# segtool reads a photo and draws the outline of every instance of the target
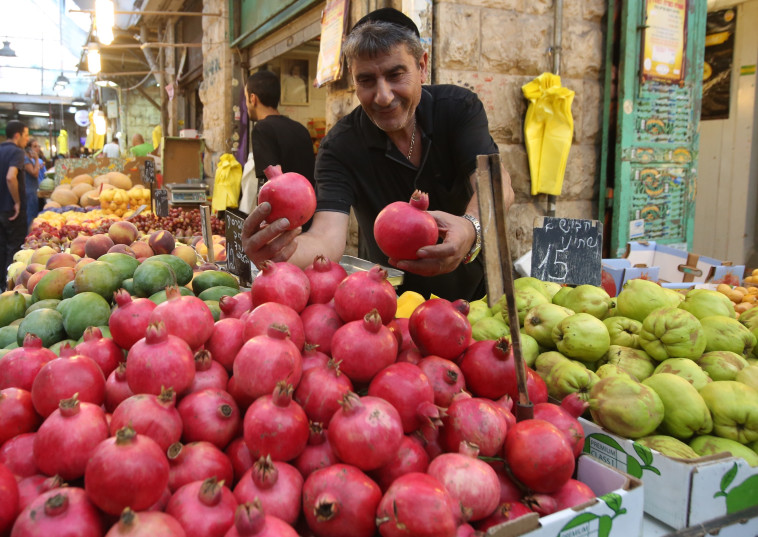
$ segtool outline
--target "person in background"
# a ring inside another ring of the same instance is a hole
[[[27,228],[30,228],[32,222],[39,212],[38,188],[40,183],[44,178],[46,170],[43,159],[40,157],[42,152],[39,143],[36,138],[30,138],[26,146],[26,152],[24,165],[25,173],[26,210]]]
[[[289,73],[283,76],[281,84],[282,88],[282,101],[285,103],[307,103],[307,88],[306,81],[301,72],[301,65],[294,61],[290,68]]]
[[[80,154],[80,158],[89,158],[91,154],[90,149],[87,147],[83,147],[81,150]]]
[[[25,208],[26,203],[25,194],[25,182],[23,177],[25,156],[24,149],[28,141],[28,128],[22,122],[15,120],[9,120],[6,126],[6,134],[7,140],[0,145],[0,202],[0,293],[6,289],[7,268],[13,261],[13,255],[20,249],[24,242],[27,230]]]
[[[288,261],[302,267],[311,264],[317,255],[324,255],[338,263],[345,249],[350,209],[354,209],[360,228],[359,255],[374,263],[392,265],[406,272],[398,294],[411,289],[428,298],[432,293],[446,299],[478,300],[486,293],[482,257],[477,255],[481,246],[481,230],[475,184],[477,155],[498,153],[498,148],[490,135],[484,106],[475,93],[454,85],[422,85],[428,80],[428,56],[421,45],[418,28],[405,14],[391,8],[382,8],[371,13],[357,22],[342,46],[360,106],[338,121],[321,143],[316,161],[317,205],[311,228],[303,234],[299,229],[288,231],[289,222],[284,218],[266,223],[271,211],[270,203],[262,203],[247,217],[243,228],[242,241],[246,254],[258,267],[265,260]],[[389,259],[380,250],[373,235],[373,223],[378,213],[391,202],[408,202],[415,189],[429,193],[430,213],[437,221],[440,242],[417,250],[417,259]],[[504,205],[509,208],[514,197],[508,173],[501,166]]]
[[[119,158],[121,155],[118,136],[114,135],[109,143],[105,144],[102,151],[102,155],[108,158]]]
[[[129,151],[134,156],[146,156],[155,150],[152,144],[148,142],[145,142],[144,138],[141,134],[137,133],[132,136],[132,146]]]
[[[70,148],[69,153],[69,158],[79,158],[81,157],[81,153],[79,148],[75,146]]]
[[[258,185],[262,186],[266,180],[264,170],[271,165],[280,165],[283,172],[296,172],[307,178],[315,188],[314,171],[315,158],[310,134],[305,126],[279,113],[278,109],[281,91],[278,77],[272,71],[258,71],[250,76],[246,82],[245,91],[246,102],[249,115],[254,122],[252,134],[252,148]]]

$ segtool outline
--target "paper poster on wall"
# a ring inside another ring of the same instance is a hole
[[[342,77],[342,59],[341,50],[346,28],[349,0],[328,0],[322,15],[320,46],[315,84],[318,87]]]
[[[673,83],[683,83],[684,77],[686,38],[685,32],[687,8],[687,0],[647,0],[646,9],[646,16],[642,52],[642,81],[649,80],[655,80]]]
[[[704,62],[701,120],[722,119],[728,119],[730,110],[730,97],[731,75],[733,65],[734,45],[736,25],[736,9],[727,9],[721,11],[711,12],[707,15]]]
[[[431,84],[432,75],[431,68],[433,64],[432,57],[433,17],[433,0],[403,0],[402,5],[402,11],[415,23],[419,30],[421,43],[428,56],[428,74],[427,83]]]

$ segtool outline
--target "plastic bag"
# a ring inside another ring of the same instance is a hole
[[[571,106],[575,92],[561,86],[560,76],[549,73],[544,73],[532,81],[522,86],[523,95],[530,101],[525,118],[525,140],[529,163],[531,179],[531,195],[541,194],[560,195],[564,178],[566,165],[573,136],[573,118],[571,112]]]
[[[214,187],[212,201],[212,210],[215,212],[229,208],[237,208],[239,204],[240,186],[242,174],[242,168],[233,155],[226,153],[221,155],[215,176]]]
[[[249,214],[257,204],[258,180],[255,171],[254,154],[250,152],[242,173],[241,186],[241,197],[239,209],[247,214]]]

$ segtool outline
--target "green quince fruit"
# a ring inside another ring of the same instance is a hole
[[[600,380],[596,374],[580,364],[571,360],[566,360],[556,364],[550,371],[545,381],[548,390],[548,394],[556,399],[561,400],[571,393],[577,393],[584,401],[588,401],[591,388]]]
[[[555,349],[556,345],[552,338],[553,329],[558,322],[576,313],[570,309],[550,303],[544,303],[536,306],[529,311],[524,319],[524,330],[537,341],[538,344],[547,349]]]
[[[708,373],[712,380],[716,381],[725,380],[735,380],[737,373],[744,368],[748,366],[747,360],[740,355],[733,352],[732,351],[712,351],[704,353],[696,362],[702,369]]]
[[[751,332],[748,328],[735,319],[719,315],[706,316],[700,320],[706,339],[705,352],[724,350],[729,351],[745,356],[750,355],[756,345],[756,335]]]
[[[679,307],[691,313],[699,319],[709,316],[716,315],[721,315],[732,318],[737,318],[732,301],[722,293],[713,290],[693,288],[687,292]]]
[[[753,389],[758,390],[758,365],[748,365],[736,373],[735,380],[753,388]]]
[[[651,388],[634,380],[627,375],[613,375],[602,379],[593,386],[590,393],[590,410],[593,420],[598,424],[614,433],[627,438],[634,439],[650,435],[660,424],[664,417],[664,405],[657,393]]]
[[[601,320],[605,319],[608,315],[609,310],[613,307],[613,301],[606,291],[601,287],[590,285],[579,285],[567,294],[563,302],[563,306],[572,310],[577,313],[587,313]]]
[[[639,333],[642,327],[642,322],[630,318],[619,316],[614,316],[603,319],[603,322],[607,327],[611,341],[611,345],[619,345],[632,348],[640,349],[639,337]]]
[[[508,326],[502,319],[495,317],[484,317],[472,325],[472,337],[475,341],[488,340],[496,340],[511,333]]]
[[[616,345],[611,345],[607,353],[600,361],[601,364],[615,364],[636,378],[641,381],[652,375],[657,364],[644,350]]]
[[[610,337],[607,329],[603,322],[588,313],[577,313],[560,321],[554,328],[552,337],[558,351],[570,358],[589,363],[596,362],[606,353],[610,345]]]
[[[678,307],[680,300],[658,284],[644,279],[634,279],[626,282],[616,299],[616,303],[617,315],[628,317],[641,322],[653,311],[662,307]]]
[[[693,459],[701,457],[690,446],[678,439],[671,436],[663,435],[651,435],[635,440],[635,442],[649,448],[657,451],[669,457],[681,459]]]
[[[564,361],[569,361],[569,359],[560,353],[555,351],[548,351],[540,354],[537,357],[534,364],[534,368],[538,375],[544,380],[545,380],[554,366]]]
[[[690,441],[689,445],[699,456],[703,457],[726,452],[735,457],[740,457],[746,460],[751,467],[758,467],[758,454],[747,446],[730,439],[709,435],[702,435],[694,438]]]
[[[758,440],[758,391],[746,385],[736,381],[715,381],[702,388],[699,392],[712,414],[714,426],[713,431],[715,435],[745,444]]]
[[[692,384],[698,391],[712,381],[709,375],[698,365],[692,359],[686,358],[671,358],[660,363],[652,374],[667,373],[671,373],[680,376]]]
[[[663,361],[670,358],[689,358],[696,359],[701,356],[705,349],[707,341],[699,320],[687,311],[673,307],[663,307],[653,311],[644,319],[642,328],[639,335],[641,347],[654,359],[658,361]]]
[[[656,391],[664,404],[664,417],[659,429],[664,433],[683,440],[689,439],[694,435],[708,434],[713,430],[713,423],[711,414],[703,398],[699,393],[689,382],[678,376],[670,373],[660,373],[643,380],[642,383]]]

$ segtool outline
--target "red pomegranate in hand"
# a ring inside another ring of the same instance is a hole
[[[270,223],[281,218],[287,218],[289,222],[288,229],[292,230],[305,224],[315,213],[316,203],[315,191],[307,178],[295,172],[282,173],[279,165],[267,167],[264,172],[268,180],[261,189],[258,197],[259,203],[269,202],[271,206],[271,213],[267,219]]]
[[[418,259],[417,251],[421,248],[436,243],[439,233],[436,221],[427,211],[429,204],[429,198],[427,193],[415,190],[412,195],[409,202],[394,202],[385,207],[377,216],[374,223],[374,236],[380,249],[391,259]]]

